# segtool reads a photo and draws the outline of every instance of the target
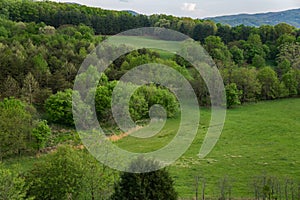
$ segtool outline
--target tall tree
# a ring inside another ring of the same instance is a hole
[[[227,84],[225,88],[226,92],[227,108],[230,108],[236,105],[239,105],[241,103],[239,99],[240,94],[241,94],[239,90],[237,89],[237,85],[234,83],[232,83],[228,85]]]
[[[300,69],[300,43],[294,43],[290,44],[285,44],[281,46],[280,47],[280,51],[278,55],[278,62],[280,63],[284,61],[285,60],[289,61],[290,64],[292,68],[296,69]]]
[[[0,141],[1,139],[0,148],[0,161],[4,157],[13,155],[20,154],[22,150],[26,149],[30,141],[31,135],[31,131],[33,127],[32,124],[32,118],[31,113],[28,112],[29,109],[27,109],[25,104],[18,100],[14,99],[4,99],[0,104]]]
[[[2,93],[1,98],[16,97],[17,99],[20,95],[20,88],[19,84],[13,77],[9,76],[8,76],[2,85]]]
[[[284,85],[288,92],[288,95],[291,96],[297,95],[298,91],[297,90],[298,84],[296,70],[291,69],[291,70],[287,72],[287,73],[282,76],[282,81]]]
[[[276,74],[274,70],[270,67],[265,67],[260,70],[259,71],[257,77],[262,86],[261,91],[261,98],[264,99],[268,100],[269,99],[275,99],[279,94],[279,82]]]
[[[39,85],[38,83],[32,74],[29,72],[25,78],[23,82],[22,93],[23,96],[26,101],[30,104],[34,103],[35,101],[35,97],[39,91]]]

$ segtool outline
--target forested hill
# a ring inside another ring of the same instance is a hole
[[[271,25],[275,25],[284,22],[299,28],[300,26],[300,8],[296,9],[278,12],[261,13],[257,14],[246,14],[232,15],[209,18],[210,19],[218,23],[227,24],[232,25],[230,26],[235,26],[243,24],[247,26],[252,26]]]

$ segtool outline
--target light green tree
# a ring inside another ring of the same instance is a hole
[[[31,113],[27,110],[31,110],[25,104],[18,100],[12,98],[10,99],[4,99],[0,104],[0,128],[1,126],[0,133],[0,161],[3,157],[12,155],[21,154],[22,150],[25,150],[30,142],[31,135],[31,131],[33,127],[32,124],[33,123]]]
[[[51,122],[53,122],[70,126],[72,126],[74,123],[72,112],[72,91],[71,89],[67,89],[64,91],[62,91],[50,96],[46,101],[45,104],[45,108],[48,118]]]
[[[47,121],[45,120],[41,120],[43,121],[39,121],[36,127],[32,131],[32,136],[35,138],[36,142],[36,149],[39,150],[45,147],[48,140],[51,135],[51,130],[49,126],[47,125]]]
[[[20,177],[15,173],[14,173],[8,169],[4,168],[3,164],[0,163],[0,199],[3,200],[33,200],[33,198],[26,198],[28,188],[26,187],[25,183],[25,179]]]
[[[237,88],[237,85],[234,83],[232,83],[228,85],[227,84],[225,88],[226,92],[227,108],[232,108],[233,106],[241,104],[240,99],[239,101],[239,97],[241,93]]]
[[[22,93],[24,99],[30,104],[31,104],[35,101],[35,97],[36,95],[39,91],[39,84],[31,73],[29,72],[25,78],[23,82]]]
[[[257,77],[262,86],[261,91],[261,98],[264,99],[268,100],[269,99],[275,99],[279,94],[279,81],[275,72],[271,67],[265,67],[260,70],[259,71]]]
[[[41,161],[36,163],[31,171],[28,173],[26,182],[29,186],[28,192],[30,197],[35,197],[36,199],[45,200],[51,199],[53,200],[72,199],[76,199],[80,194],[83,175],[83,169],[80,155],[72,147],[66,146],[62,146],[57,149],[57,151],[49,155]]]

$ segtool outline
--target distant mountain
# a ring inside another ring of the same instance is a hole
[[[136,12],[131,10],[124,10],[124,12],[127,12],[133,15],[134,16],[138,15],[140,14]]]
[[[228,24],[232,26],[235,26],[243,24],[249,26],[259,26],[267,24],[270,25],[276,25],[276,24],[284,22],[294,26],[298,28],[300,28],[300,9],[292,9],[294,10],[290,10],[278,12],[260,13],[258,14],[244,14],[232,15],[209,18],[205,18],[216,22],[217,23]]]

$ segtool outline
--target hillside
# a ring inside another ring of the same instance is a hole
[[[232,26],[235,26],[243,24],[249,26],[259,26],[267,24],[270,25],[275,25],[279,23],[284,22],[299,28],[300,26],[300,9],[292,9],[294,10],[290,10],[278,12],[260,13],[258,14],[244,14],[232,15],[209,18],[217,23],[228,24]]]

